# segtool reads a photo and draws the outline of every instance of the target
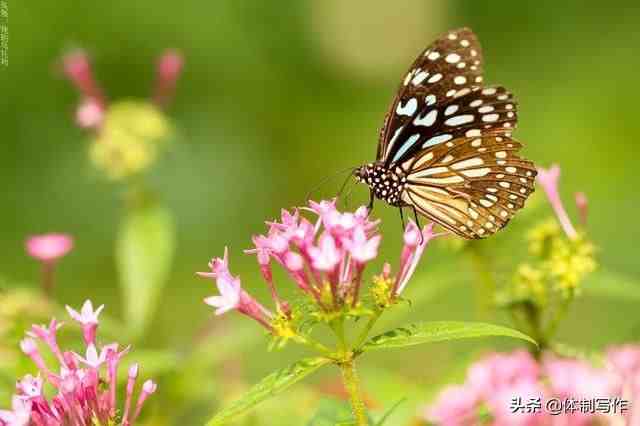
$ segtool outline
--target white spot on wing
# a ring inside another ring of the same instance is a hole
[[[425,71],[419,71],[415,76],[411,81],[411,82],[414,86],[418,86],[419,85],[428,77],[429,73]]]
[[[440,134],[442,135],[435,136],[427,140],[422,146],[424,148],[435,145],[451,140],[453,136],[450,134]]]
[[[477,157],[469,159],[465,160],[464,160],[451,165],[451,168],[457,170],[472,167],[479,166],[484,164],[484,162],[481,158]]]
[[[418,104],[416,98],[412,98],[407,101],[405,105],[403,106],[401,102],[399,102],[396,109],[396,113],[399,115],[403,115],[412,116],[415,112],[417,109]]]
[[[430,77],[427,81],[429,83],[433,83],[437,82],[442,79],[443,75],[441,73],[437,73]]]
[[[437,109],[433,109],[423,117],[421,119],[419,116],[414,119],[413,124],[416,126],[428,126],[426,127],[433,125],[436,119],[438,111]]]
[[[426,96],[425,101],[427,106],[430,106],[436,103],[436,96],[432,94]]]
[[[455,53],[450,53],[452,54],[447,55],[445,59],[447,63],[452,63],[452,64],[456,63],[461,59],[460,55],[459,55]]]
[[[458,105],[451,105],[446,108],[444,113],[446,117],[454,113],[459,109]]]
[[[466,170],[464,170],[459,173],[461,173],[468,177],[481,177],[486,175],[490,173],[491,169],[485,167],[485,168]]]
[[[449,126],[457,126],[473,122],[475,117],[471,114],[467,114],[465,115],[461,115],[453,117],[445,121],[445,124]]]

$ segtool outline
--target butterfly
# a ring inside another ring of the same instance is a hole
[[[482,72],[483,63],[481,47],[475,34],[467,27],[445,33],[422,52],[414,62],[405,76],[385,118],[379,137],[376,160],[353,171],[357,181],[369,185],[372,208],[375,197],[399,208],[402,216],[402,207],[412,208],[417,220],[418,213],[465,239],[483,238],[493,234],[505,226],[534,190],[535,167],[532,162],[516,155],[522,145],[511,137],[517,122],[517,107],[512,94],[500,86],[484,86]]]

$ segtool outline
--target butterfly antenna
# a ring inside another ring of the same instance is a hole
[[[306,193],[305,200],[309,200],[312,194],[323,186],[330,181],[334,179],[338,176],[348,171],[352,173],[359,167],[357,166],[355,167],[349,167],[338,171],[320,180],[320,182],[310,190]],[[342,187],[343,189],[346,184],[346,181],[348,181],[349,175],[345,180],[345,182]]]

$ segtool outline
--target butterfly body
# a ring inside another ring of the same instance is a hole
[[[387,169],[384,164],[379,163],[370,163],[359,168],[354,173],[357,180],[366,184],[371,188],[372,195],[379,199],[384,201],[389,204],[396,207],[401,207],[405,204],[402,200],[402,194],[407,180],[401,168],[397,168],[394,170]]]
[[[424,51],[412,65],[405,77],[386,117],[380,133],[376,161],[358,168],[354,173],[357,180],[368,185],[372,196],[397,207],[411,207],[416,212],[434,221],[454,233],[469,239],[482,238],[492,234],[505,226],[531,193],[536,172],[533,163],[516,155],[522,145],[511,137],[517,122],[517,105],[511,94],[504,87],[482,85],[482,54],[478,40],[471,30],[464,28],[443,35]]]

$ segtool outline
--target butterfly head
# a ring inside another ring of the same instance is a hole
[[[358,168],[354,171],[354,175],[357,181],[368,185],[375,196],[391,205],[397,206],[401,204],[401,195],[406,182],[406,178],[400,169],[394,170],[390,170],[379,163],[369,163]]]

